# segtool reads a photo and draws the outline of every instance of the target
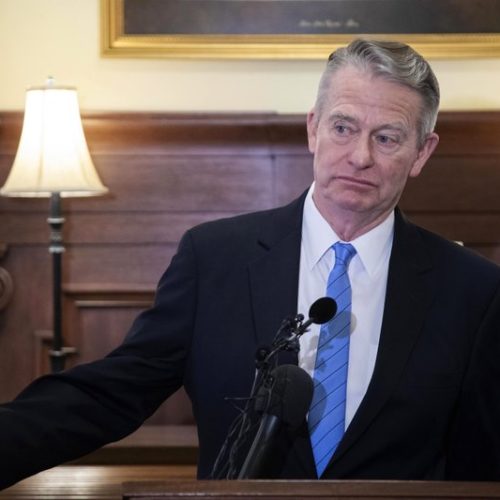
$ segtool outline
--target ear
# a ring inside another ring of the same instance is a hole
[[[314,108],[307,114],[307,126],[308,144],[308,148],[310,152],[314,154],[316,149],[317,134],[318,122],[318,117]]]
[[[417,177],[421,172],[427,161],[434,151],[438,144],[439,140],[439,136],[433,132],[427,136],[423,144],[418,151],[417,156],[411,168],[409,175],[411,177]]]

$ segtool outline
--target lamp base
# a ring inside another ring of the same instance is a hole
[[[49,353],[51,364],[51,372],[56,373],[62,371],[65,367],[65,360],[68,355],[75,354],[77,351],[77,349],[73,347],[63,347],[58,350],[50,350]]]

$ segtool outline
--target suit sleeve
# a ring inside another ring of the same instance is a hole
[[[196,306],[196,266],[190,234],[186,233],[170,266],[160,280],[153,307],[138,316],[122,345],[101,360],[78,366],[60,374],[41,377],[25,389],[14,401],[0,406],[0,490],[32,474],[91,452],[105,444],[122,438],[138,428],[145,419],[152,414],[162,402],[182,385],[186,360],[189,352]]]
[[[446,463],[446,478],[454,480],[471,480],[500,481],[500,286],[496,291],[478,330],[468,369],[464,381],[462,393],[457,408],[456,415],[449,438],[449,451]]]

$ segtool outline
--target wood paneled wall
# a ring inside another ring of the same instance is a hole
[[[84,127],[95,165],[111,194],[99,198],[63,200],[65,215],[64,237],[67,249],[63,258],[64,304],[64,328],[66,343],[78,351],[68,361],[69,365],[100,357],[120,342],[137,313],[151,303],[156,283],[174,253],[178,240],[186,229],[202,221],[283,204],[302,192],[312,180],[312,159],[307,149],[304,116],[268,114],[188,114],[101,113],[84,115]],[[400,205],[413,220],[452,239],[462,242],[500,264],[500,112],[471,113],[441,113],[438,124],[441,141],[437,151],[420,177],[410,182]],[[9,400],[32,379],[48,369],[47,343],[50,338],[51,318],[51,263],[48,251],[48,200],[0,198],[0,401]],[[0,185],[4,182],[14,158],[22,123],[22,113],[2,112],[0,116]],[[191,411],[181,392],[153,416],[150,423],[192,423]]]

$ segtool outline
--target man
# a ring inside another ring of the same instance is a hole
[[[192,401],[200,439],[199,476],[207,478],[236,412],[226,398],[247,396],[253,383],[255,348],[270,343],[284,318],[298,311],[306,312],[313,301],[331,291],[328,280],[334,260],[345,264],[341,279],[349,293],[339,317],[345,316],[343,352],[347,354],[340,415],[335,439],[328,429],[319,440],[329,448],[318,464],[315,432],[331,417],[320,410],[317,427],[312,422],[318,404],[314,401],[327,382],[317,381],[308,423],[282,437],[279,456],[269,476],[286,478],[495,479],[500,478],[500,401],[496,389],[499,379],[500,269],[492,263],[407,221],[396,206],[408,178],[419,174],[439,141],[433,130],[439,102],[438,84],[427,62],[406,45],[358,40],[332,54],[320,84],[317,102],[307,119],[309,147],[314,156],[314,183],[309,191],[286,207],[205,224],[187,231],[171,264],[160,281],[154,306],[137,318],[125,342],[105,359],[35,381],[13,402],[0,408],[0,485],[5,486],[39,470],[76,457],[132,432],[171,394],[183,383]],[[316,327],[302,337],[297,363],[317,379],[323,331]],[[331,247],[339,242],[352,253],[343,261]]]

